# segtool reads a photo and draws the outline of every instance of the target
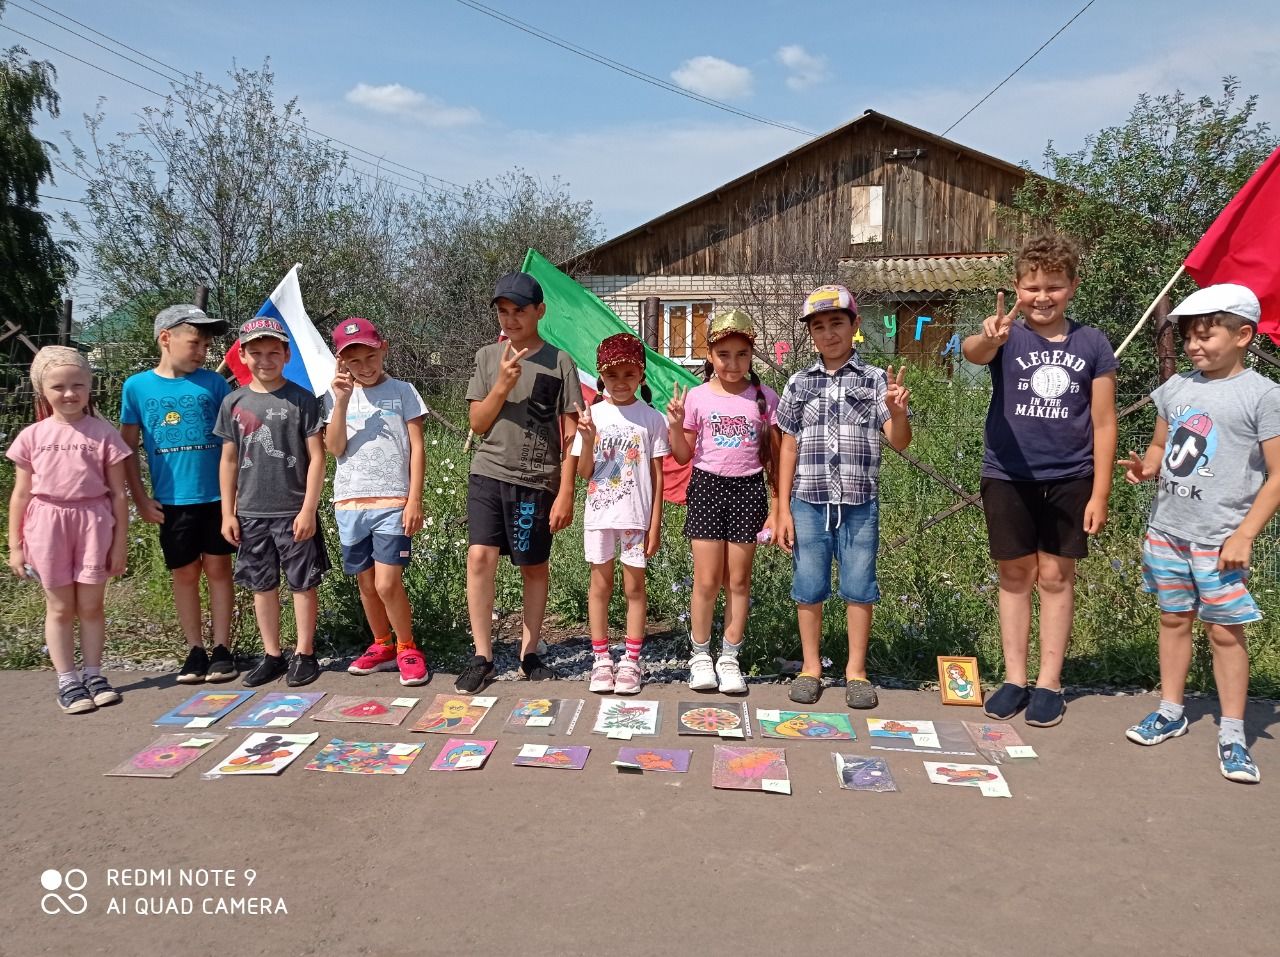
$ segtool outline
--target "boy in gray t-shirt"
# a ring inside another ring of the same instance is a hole
[[[250,383],[224,398],[213,432],[224,441],[219,470],[223,537],[238,548],[233,580],[254,592],[254,608],[265,655],[242,681],[251,688],[276,680],[287,671],[287,684],[294,688],[316,680],[320,670],[314,654],[314,637],[318,608],[316,586],[330,566],[318,522],[318,505],[325,478],[322,405],[312,393],[285,378],[284,369],[290,355],[288,334],[279,320],[262,315],[243,324],[239,334],[239,354],[252,376]],[[297,647],[287,666],[281,650],[279,584],[281,568],[293,595],[297,634]]]
[[[1246,586],[1253,541],[1280,506],[1280,384],[1244,367],[1243,360],[1260,318],[1259,300],[1248,288],[1222,283],[1196,292],[1172,311],[1195,371],[1173,377],[1151,393],[1158,415],[1152,442],[1141,459],[1135,451],[1123,464],[1130,484],[1152,479],[1159,481],[1142,552],[1145,590],[1156,594],[1160,609],[1161,701],[1158,709],[1125,733],[1135,744],[1154,745],[1188,730],[1182,702],[1192,651],[1192,626],[1198,615],[1210,637],[1220,704],[1219,757],[1221,773],[1230,780],[1255,784],[1261,777],[1247,747],[1243,721],[1247,697],[1249,665],[1244,626],[1263,617]]]

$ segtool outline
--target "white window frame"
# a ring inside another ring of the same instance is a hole
[[[681,300],[663,300],[658,352],[675,362],[689,367],[701,367],[705,361],[705,357],[696,357],[692,355],[695,347],[692,340],[693,330],[693,310],[695,306],[707,306],[707,326],[715,312],[715,300],[707,298]],[[670,326],[670,311],[672,307],[685,307],[686,351],[691,354],[675,358],[671,353]]]

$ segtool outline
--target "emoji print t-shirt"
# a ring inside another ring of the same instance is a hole
[[[128,377],[122,388],[120,420],[122,425],[139,425],[146,455],[154,499],[164,505],[191,505],[220,501],[218,468],[223,443],[213,432],[219,408],[230,389],[224,377],[202,367],[185,376],[165,377],[151,369]]]

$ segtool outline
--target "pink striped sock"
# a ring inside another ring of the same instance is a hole
[[[632,637],[628,636],[625,641],[625,651],[626,657],[638,663],[643,642],[643,636],[639,637]]]
[[[592,650],[596,657],[609,657],[609,645],[607,637],[602,639],[591,638]]]

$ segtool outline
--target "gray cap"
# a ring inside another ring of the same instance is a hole
[[[159,333],[182,324],[188,324],[202,328],[212,334],[219,336],[227,334],[229,326],[226,321],[211,317],[194,304],[178,304],[167,307],[158,313],[155,320],[153,336],[158,337]]]

